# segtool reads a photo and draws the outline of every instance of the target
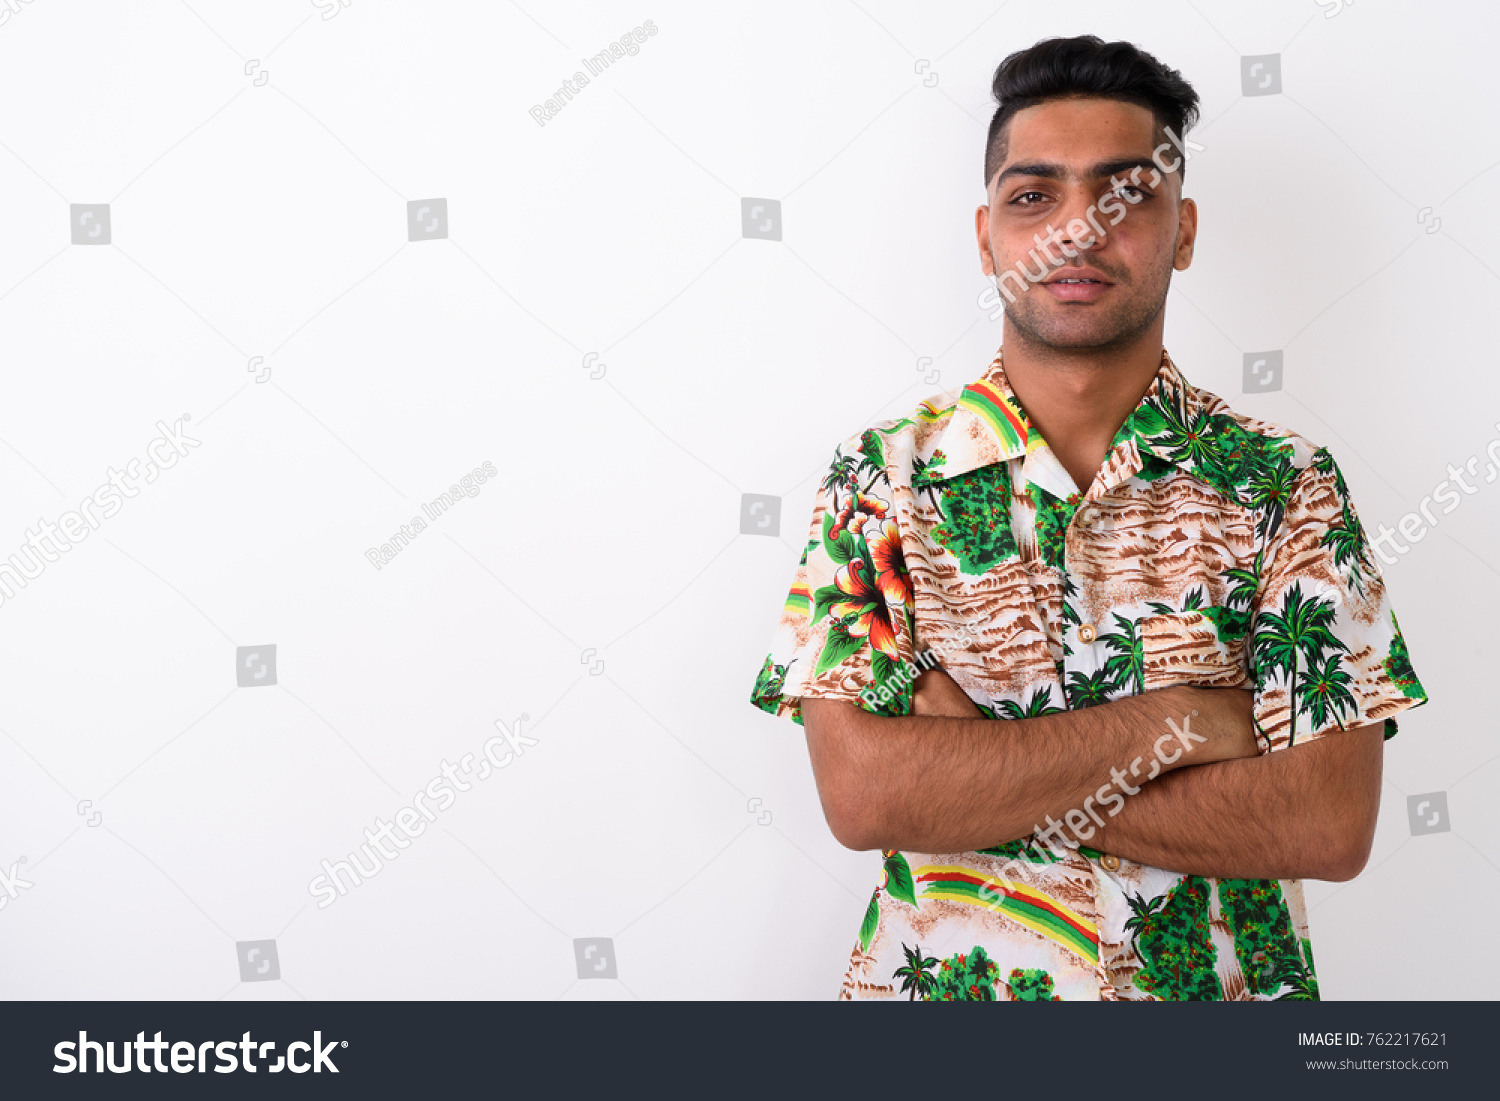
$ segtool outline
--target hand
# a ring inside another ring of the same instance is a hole
[[[912,715],[957,718],[978,718],[982,716],[977,707],[964,691],[944,669],[935,666],[918,675],[916,679],[912,710]]]

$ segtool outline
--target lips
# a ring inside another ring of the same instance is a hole
[[[1044,285],[1050,285],[1055,283],[1079,281],[1087,283],[1096,283],[1109,285],[1110,281],[1105,278],[1102,273],[1095,269],[1089,268],[1068,268],[1055,273],[1052,277],[1044,281]]]
[[[1056,299],[1066,302],[1093,302],[1105,295],[1114,284],[1091,277],[1066,277],[1043,283],[1045,290]],[[1076,278],[1083,281],[1068,281]]]

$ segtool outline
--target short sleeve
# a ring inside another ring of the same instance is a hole
[[[1287,489],[1280,521],[1267,512],[1271,532],[1261,556],[1261,574],[1252,611],[1251,650],[1256,689],[1254,715],[1265,753],[1312,741],[1331,732],[1381,724],[1387,739],[1396,734],[1396,714],[1428,701],[1414,670],[1383,577],[1348,493],[1342,473],[1327,450],[1319,448]]]
[[[751,702],[766,712],[802,723],[801,700],[807,697],[847,700],[881,715],[909,715],[915,678],[920,671],[913,663],[913,593],[888,473],[881,462],[881,449],[868,432],[839,446],[818,489],[807,539],[767,655],[755,683]]]

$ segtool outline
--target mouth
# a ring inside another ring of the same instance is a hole
[[[1101,297],[1113,284],[1094,277],[1067,277],[1052,280],[1043,284],[1046,290],[1056,298],[1063,301],[1094,301]]]

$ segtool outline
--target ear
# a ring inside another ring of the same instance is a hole
[[[1174,270],[1186,270],[1191,264],[1196,240],[1197,222],[1197,208],[1194,200],[1189,198],[1181,200],[1179,210],[1179,226],[1173,263]]]
[[[981,205],[976,209],[975,218],[975,225],[976,235],[980,256],[982,273],[992,277],[995,273],[994,260],[991,252],[989,236],[989,206]]]

